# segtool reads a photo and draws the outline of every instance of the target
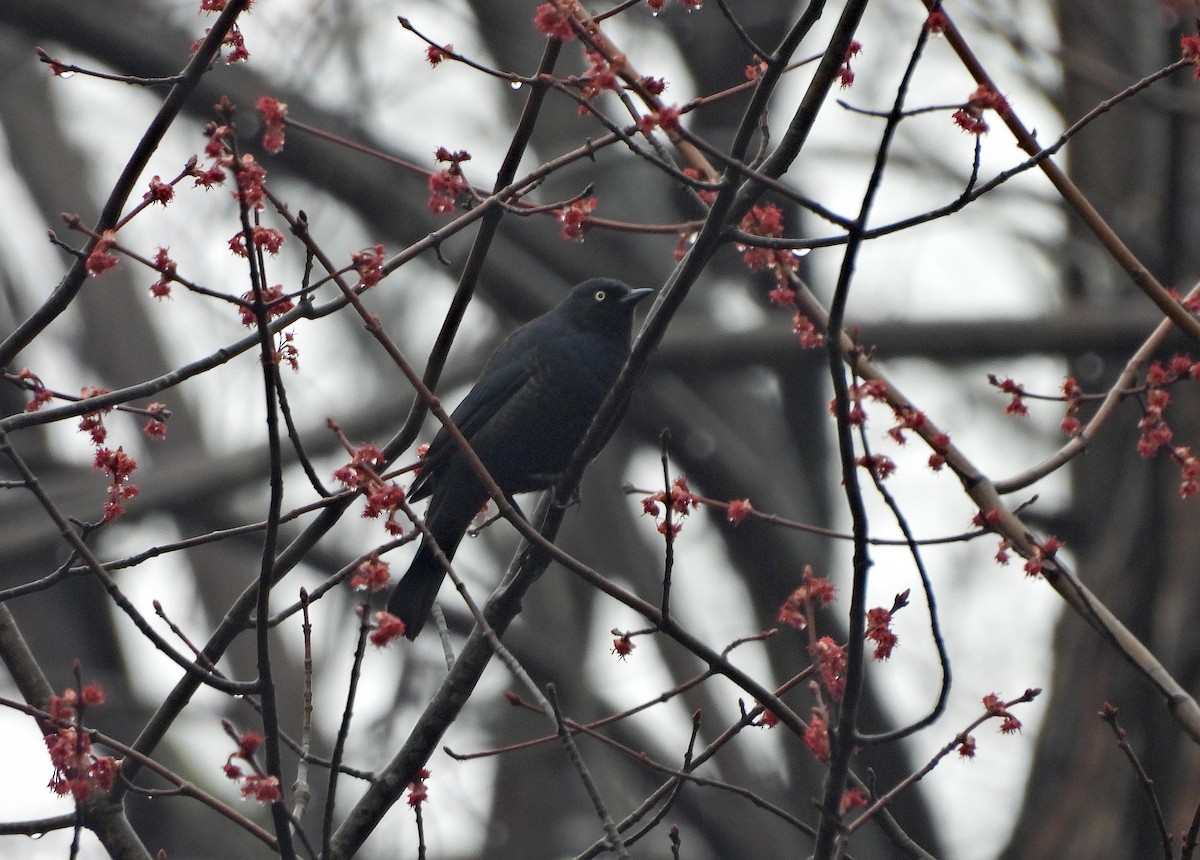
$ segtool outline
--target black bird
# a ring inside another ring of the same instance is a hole
[[[637,302],[653,290],[633,289],[615,279],[597,278],[580,283],[553,309],[515,330],[487,361],[476,384],[451,416],[506,496],[548,488],[565,469],[622,368],[630,349],[633,312]],[[413,502],[432,495],[425,522],[443,553],[452,558],[468,526],[490,497],[448,433],[442,427],[432,441],[408,495]],[[423,539],[416,556],[391,596],[386,609],[405,623],[407,638],[415,639],[428,617],[445,575],[427,539]]]

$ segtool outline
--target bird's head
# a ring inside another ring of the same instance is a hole
[[[648,288],[632,288],[616,279],[602,278],[593,278],[578,284],[562,301],[559,307],[573,324],[629,337],[634,309],[639,301],[655,291]]]

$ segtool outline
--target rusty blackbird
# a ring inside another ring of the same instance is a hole
[[[617,377],[630,349],[633,311],[637,302],[653,290],[633,289],[615,279],[599,278],[581,282],[553,309],[515,330],[487,361],[476,384],[451,416],[506,497],[550,487],[567,465]],[[451,559],[469,525],[488,499],[488,493],[443,427],[431,442],[408,496],[414,501],[431,496],[425,522],[443,553]],[[445,574],[424,538],[413,561],[391,596],[386,609],[405,623],[407,637],[414,640],[427,620]]]

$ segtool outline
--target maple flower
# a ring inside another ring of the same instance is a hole
[[[420,808],[423,803],[428,799],[428,791],[425,781],[432,775],[428,769],[422,768],[418,773],[417,778],[408,784],[408,788],[409,794],[407,800],[408,805],[412,808]]]
[[[886,432],[900,445],[906,444],[905,430],[919,431],[926,425],[927,419],[924,413],[911,407],[903,406],[894,409],[896,424]],[[886,390],[886,383],[883,388]]]
[[[605,55],[587,49],[586,54],[589,64],[589,69],[584,78],[579,90],[581,97],[589,101],[593,99],[603,91],[616,91],[620,89],[620,84],[614,67]],[[581,104],[579,111],[581,115],[587,113],[587,108]]]
[[[72,72],[69,66],[56,59],[50,57],[40,46],[35,49],[42,62],[46,63],[52,75],[57,77],[61,76],[65,77],[70,75]]]
[[[965,132],[976,135],[981,135],[989,132],[989,126],[979,115],[975,114],[964,108],[956,111],[952,116],[953,121]]]
[[[1173,431],[1163,421],[1148,422],[1144,418],[1145,426],[1140,423],[1141,432],[1137,446],[1138,453],[1145,459],[1155,455],[1160,448],[1169,444],[1173,438]]]
[[[362,514],[362,518],[373,519],[386,512],[394,511],[405,498],[404,490],[395,483],[384,484],[378,481],[367,494],[367,503]]]
[[[277,776],[271,775],[252,774],[245,775],[240,791],[244,798],[251,798],[264,805],[274,803],[282,800],[282,793]]]
[[[690,509],[694,509],[699,506],[700,502],[691,492],[689,488],[687,478],[679,475],[672,483],[669,500],[674,510],[681,515],[686,515]]]
[[[276,154],[282,150],[284,145],[284,128],[287,115],[288,105],[273,97],[264,95],[256,103],[256,110],[261,114],[265,126],[262,138],[263,147],[269,154]]]
[[[851,787],[844,792],[839,803],[839,814],[844,815],[853,810],[867,806],[868,802],[868,797],[862,790],[856,787]]]
[[[403,621],[390,613],[383,611],[375,612],[375,628],[369,638],[372,644],[381,649],[395,640],[404,637],[406,627]]]
[[[1000,731],[1005,734],[1011,734],[1019,731],[1022,727],[1021,721],[1012,714],[1006,707],[1002,699],[996,693],[989,693],[983,697],[982,702],[989,716],[1003,718],[1000,727]]]
[[[1024,569],[1027,575],[1036,576],[1043,573],[1046,560],[1050,560],[1062,546],[1062,541],[1053,536],[1049,536],[1041,544],[1035,544],[1032,555],[1025,562]]]
[[[261,289],[261,300],[266,321],[290,312],[294,307],[294,303],[290,297],[285,296],[282,285],[274,285]],[[248,327],[255,326],[257,319],[253,305],[255,298],[253,291],[249,291],[241,295],[241,299],[247,304],[238,305],[242,324]]]
[[[1169,362],[1167,371],[1172,379],[1177,379],[1190,374],[1193,366],[1193,360],[1186,354],[1177,353],[1171,357]]]
[[[254,244],[273,256],[277,255],[285,239],[283,235],[279,230],[256,225],[252,229],[252,240]]]
[[[838,69],[837,74],[841,88],[849,88],[855,80],[855,76],[850,64],[851,59],[862,51],[862,47],[860,43],[856,41],[851,41],[846,49],[842,66]]]
[[[224,160],[228,154],[233,131],[232,127],[227,124],[219,124],[215,122],[210,122],[205,126],[204,133],[208,139],[204,151],[205,157],[217,161]]]
[[[1012,395],[1012,399],[1004,410],[1004,414],[1014,414],[1024,418],[1028,415],[1028,409],[1023,399],[1026,394],[1024,387],[1009,378],[1001,380],[993,380],[1003,393]]]
[[[251,241],[254,246],[260,248],[273,256],[277,255],[285,239],[282,233],[277,229],[265,227],[261,225],[256,225],[251,228]],[[232,253],[240,257],[246,257],[245,236],[245,231],[239,231],[230,238],[227,243]]]
[[[54,718],[62,720],[73,720],[76,715],[76,706],[78,702],[78,694],[74,688],[66,688],[61,696],[51,696],[47,710]]]
[[[804,611],[804,603],[803,599],[796,600],[796,595],[800,592],[799,588],[782,603],[777,617],[779,622],[802,630],[807,627],[807,617]]]
[[[1164,385],[1171,381],[1171,376],[1167,368],[1160,361],[1155,361],[1150,366],[1147,372],[1146,379],[1147,386],[1155,387]]]
[[[814,710],[803,736],[804,742],[820,762],[828,762],[830,755],[830,740],[827,726],[824,719]]]
[[[386,463],[386,459],[382,451],[372,443],[366,443],[354,449],[352,453],[352,458],[349,464],[340,468],[334,472],[334,478],[348,488],[356,488],[367,485],[373,480],[378,480],[375,469]]]
[[[785,307],[794,305],[796,296],[796,292],[787,284],[781,284],[767,294],[771,303],[781,307]]]
[[[845,690],[845,676],[848,660],[847,652],[844,646],[840,646],[830,636],[823,636],[811,648],[812,656],[824,683],[830,694],[833,698],[839,700],[843,697]]]
[[[115,451],[105,448],[98,449],[94,459],[94,468],[106,472],[111,480],[108,488],[109,500],[103,504],[104,522],[111,522],[126,512],[121,502],[136,497],[140,491],[137,486],[129,482],[129,478],[138,466],[136,460],[128,455],[120,447]]]
[[[1005,98],[985,84],[980,84],[968,99],[965,105],[953,114],[952,119],[962,130],[972,134],[979,135],[987,132],[989,127],[982,117],[984,110],[991,109],[1003,116],[1010,110]]]
[[[1200,81],[1200,34],[1182,35],[1180,41],[1182,56],[1183,59],[1191,63],[1196,69],[1194,74],[1196,79]]]
[[[94,791],[110,793],[122,763],[110,756],[97,756],[93,751],[90,735],[74,726],[51,726],[43,737],[55,771],[47,785],[58,795],[70,795],[78,802],[87,802]],[[72,688],[64,689],[62,696],[51,696],[47,711],[57,720],[75,720],[78,714],[86,707],[104,704],[107,698],[101,686],[90,682],[78,691]]]
[[[856,464],[869,471],[878,479],[885,480],[897,471],[895,462],[885,455],[879,454],[862,455],[856,460]]]
[[[823,345],[825,341],[824,335],[810,318],[798,309],[793,318],[792,329],[803,348],[808,349],[819,347]]]
[[[641,85],[652,95],[661,95],[665,90],[667,86],[667,82],[663,78],[659,77],[643,76],[640,80]]]
[[[593,196],[586,199],[577,200],[566,206],[556,210],[557,216],[562,225],[561,235],[567,240],[582,242],[588,226],[588,216],[595,208],[597,204],[597,198]]]
[[[378,592],[386,588],[390,583],[390,569],[387,562],[379,560],[376,556],[372,556],[360,563],[349,583],[351,588],[358,591]]]
[[[454,213],[458,196],[470,187],[461,169],[461,163],[472,158],[466,150],[453,152],[439,146],[435,154],[436,161],[449,163],[449,167],[430,175],[428,182],[429,195],[428,206],[432,213],[441,215]]]
[[[159,246],[153,258],[153,265],[160,274],[159,280],[149,288],[151,293],[155,298],[164,298],[169,297],[171,290],[171,282],[177,271],[177,264],[168,255],[168,248]]]
[[[828,580],[814,575],[811,565],[806,565],[803,572],[804,584],[791,593],[780,608],[778,617],[779,621],[802,630],[807,627],[807,607],[811,605],[816,608],[832,603],[835,598],[835,586]]]
[[[436,67],[442,62],[450,57],[449,51],[454,47],[448,43],[444,48],[434,45],[430,45],[426,51],[426,58],[431,67]]]
[[[105,230],[97,241],[85,262],[85,268],[89,275],[97,277],[115,266],[119,263],[119,258],[114,254],[110,250],[115,242],[115,232],[111,230]]]
[[[226,177],[225,173],[219,165],[214,165],[208,169],[203,171],[198,170],[192,174],[195,178],[194,186],[199,187],[210,188],[214,185],[218,185],[223,183]]]
[[[676,478],[671,487],[669,493],[661,491],[642,499],[643,514],[649,514],[657,518],[661,510],[658,503],[669,504],[673,510],[681,517],[686,516],[693,509],[699,506],[700,500],[689,491],[686,477],[682,476]],[[672,523],[669,529],[665,520],[657,526],[659,533],[672,538],[679,533],[682,527],[682,522]]]
[[[985,511],[980,511],[975,514],[972,519],[972,524],[979,528],[992,529],[1002,521],[1002,512],[997,508],[992,508]]]
[[[1005,97],[994,91],[986,84],[980,84],[968,100],[968,105],[982,109],[991,109],[1002,115],[1008,112],[1009,107]]]
[[[764,708],[761,714],[755,724],[760,727],[771,728],[775,728],[780,722],[779,718],[771,709]]]
[[[375,248],[351,253],[351,264],[359,276],[362,286],[366,288],[373,286],[383,278],[383,266],[385,258],[383,244],[376,244]]]
[[[43,736],[54,770],[48,785],[57,795],[70,795],[78,802],[87,802],[94,789],[107,794],[112,788],[121,763],[110,756],[98,756],[93,753],[90,737],[85,733],[79,733],[75,727],[63,727]]]
[[[266,740],[260,733],[252,731],[247,731],[240,734],[238,738],[238,747],[236,755],[244,759],[250,759]]]
[[[804,573],[805,587],[811,600],[818,606],[831,604],[835,598],[835,587],[831,581],[814,575],[811,566],[806,566]]]
[[[749,499],[733,500],[729,502],[727,510],[727,516],[730,522],[735,525],[739,525],[753,510]]]
[[[107,436],[107,430],[103,423],[103,416],[111,411],[111,406],[94,412],[86,413],[80,420],[78,427],[80,432],[88,432],[94,445],[102,445]],[[88,386],[81,389],[81,399],[89,399],[110,392],[110,389],[94,386]]]
[[[874,379],[865,381],[856,387],[861,396],[879,402],[886,402],[888,394],[888,384],[883,379]],[[924,420],[922,415],[920,419],[914,418],[910,426],[914,429],[922,425]],[[908,409],[909,414],[914,410]],[[921,413],[913,413],[918,415]]]
[[[266,805],[282,800],[282,793],[278,780],[275,776],[265,775],[255,771],[248,773],[232,760],[239,758],[253,765],[253,757],[256,752],[265,742],[264,736],[259,732],[248,730],[237,734],[237,749],[227,757],[222,769],[227,778],[236,781],[241,781],[240,792],[244,798],[253,799]],[[222,719],[222,724],[227,732],[233,733],[233,726],[227,721]]]
[[[657,125],[665,131],[678,131],[680,127],[680,110],[678,106],[672,105],[661,109],[654,114]]]
[[[875,660],[884,660],[889,658],[898,641],[898,637],[891,629],[892,613],[881,606],[868,610],[867,617],[867,629],[864,637],[876,643],[873,655]]]
[[[739,226],[743,232],[751,235],[775,238],[782,236],[784,230],[782,210],[772,203],[754,205],[743,217]],[[777,261],[773,250],[756,246],[739,245],[736,248],[742,253],[744,262],[751,271],[759,271],[767,268]]]
[[[967,735],[958,737],[958,753],[961,758],[974,758],[976,753],[976,742],[973,736]]]
[[[1189,446],[1178,446],[1172,450],[1172,456],[1180,467],[1182,479],[1180,490],[1181,497],[1185,498],[1200,493],[1200,460]]]
[[[290,331],[277,333],[270,358],[272,362],[278,365],[286,364],[295,372],[299,372],[298,357],[299,353],[294,340],[294,333]]]
[[[570,19],[562,13],[554,3],[544,3],[535,10],[534,22],[536,29],[546,35],[564,42],[574,40],[575,34]]]
[[[775,279],[775,289],[768,294],[773,304],[782,307],[793,306],[796,301],[796,290],[792,289],[791,279],[799,264],[800,254],[790,248],[771,248],[753,245],[745,245],[739,242],[736,246],[746,266],[751,271],[769,271]],[[777,205],[771,203],[754,205],[742,218],[739,228],[746,234],[774,239],[784,235],[784,215]],[[792,329],[800,337],[800,343],[806,348],[823,343],[824,339],[810,319],[797,309],[796,316],[792,322]]]
[[[623,634],[613,640],[613,644],[611,649],[611,653],[617,656],[623,662],[636,646],[628,634]]]
[[[35,412],[43,405],[51,401],[53,396],[38,376],[27,367],[23,367],[17,376],[33,394],[32,398],[24,407],[24,412]]]
[[[932,35],[939,35],[945,32],[949,24],[949,20],[945,13],[939,10],[935,10],[929,14],[925,23],[925,29]]]
[[[263,209],[265,205],[265,191],[263,185],[267,174],[264,168],[254,159],[253,155],[245,153],[233,165],[237,186],[237,190],[233,192],[233,197],[250,209],[259,210]]]
[[[243,34],[235,24],[225,37],[222,44],[232,49],[226,54],[226,63],[230,65],[240,62],[245,62],[249,60],[250,54],[245,45]]]
[[[678,535],[682,529],[682,522],[669,523],[669,525],[665,520],[657,526],[657,531],[665,537],[672,539]]]
[[[162,182],[160,175],[155,175],[151,180],[149,184],[149,190],[142,195],[144,200],[154,203],[159,203],[165,207],[173,198],[174,191],[174,187],[169,183]]]

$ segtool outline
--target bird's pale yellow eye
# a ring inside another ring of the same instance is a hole
[[[594,295],[594,299],[598,302],[603,302],[606,296],[605,290],[597,290]]]

